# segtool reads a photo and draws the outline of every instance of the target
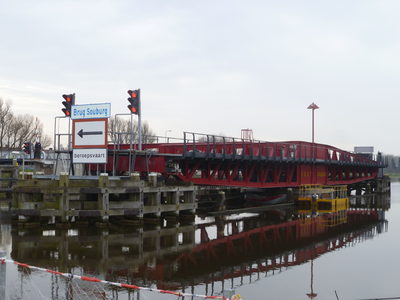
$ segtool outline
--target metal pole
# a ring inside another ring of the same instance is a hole
[[[312,109],[312,142],[314,145],[314,110],[316,109]]]
[[[165,143],[167,143],[167,133],[173,131],[171,130],[166,130],[165,133]],[[169,142],[169,139],[168,140]]]
[[[6,272],[7,264],[1,264],[0,262],[0,299],[6,299]],[[0,250],[0,258],[5,259],[6,257],[6,251],[2,250]]]
[[[314,143],[314,110],[319,108],[315,103],[311,103],[313,104],[309,105],[307,109],[312,109],[312,143]]]
[[[132,151],[133,135],[133,116],[131,113],[131,126],[130,133],[131,131],[130,138],[130,150],[128,158],[129,160],[129,177],[130,175],[133,171],[131,169],[131,159]]]
[[[140,95],[138,101],[139,108],[138,117],[138,133],[139,137],[138,150],[141,151],[142,149],[142,140],[141,123],[141,94],[140,89],[138,89],[139,95]]]
[[[53,175],[56,175],[56,165],[57,167],[55,154],[56,148],[56,135],[57,137],[56,131],[57,125],[56,127],[57,121],[58,119],[59,121],[58,117],[55,117],[54,130],[54,141],[53,156],[54,156],[53,159]]]

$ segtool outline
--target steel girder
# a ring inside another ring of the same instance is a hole
[[[329,165],[301,164],[297,163],[244,161],[220,160],[204,161],[186,160],[180,163],[180,172],[173,175],[183,181],[191,181],[195,184],[200,185],[210,185],[263,188],[280,187],[295,187],[304,184],[323,184],[327,185],[342,184],[349,184],[375,178],[378,173],[378,169],[364,166]]]

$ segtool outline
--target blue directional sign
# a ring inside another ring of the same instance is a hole
[[[71,110],[71,119],[89,119],[106,118],[110,118],[111,116],[111,104],[109,103],[104,103],[100,104],[94,104],[76,105],[72,105]]]

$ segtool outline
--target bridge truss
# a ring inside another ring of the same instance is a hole
[[[185,132],[182,143],[144,143],[140,152],[136,145],[128,144],[109,145],[109,160],[104,170],[118,176],[125,172],[138,171],[144,173],[155,172],[163,174],[167,178],[174,178],[180,181],[190,181],[197,185],[207,185],[263,188],[282,187],[295,187],[305,184],[322,184],[326,185],[349,184],[376,178],[380,168],[388,167],[381,154],[375,155],[368,155],[342,150],[332,146],[301,141],[267,142],[222,137]]]

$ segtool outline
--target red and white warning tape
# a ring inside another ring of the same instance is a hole
[[[51,273],[72,279],[78,279],[86,281],[93,282],[108,284],[119,287],[133,289],[150,291],[162,293],[166,294],[170,294],[182,297],[196,297],[208,299],[215,299],[230,300],[223,296],[212,296],[192,294],[170,291],[155,289],[120,283],[113,282],[102,280],[92,277],[81,276],[75,275],[68,273],[63,273],[55,271],[37,267],[26,264],[20,263],[12,260],[4,259],[0,259],[0,264],[8,263],[12,263],[24,267],[45,272]]]

